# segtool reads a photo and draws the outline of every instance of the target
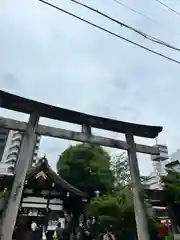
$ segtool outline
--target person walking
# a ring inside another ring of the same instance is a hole
[[[106,228],[106,232],[103,237],[103,240],[116,240],[116,239],[113,233],[109,232],[108,228],[107,230]]]
[[[30,239],[31,240],[41,240],[41,234],[40,227],[39,229],[36,223],[37,222],[32,222],[31,226]]]
[[[89,217],[86,222],[85,226],[83,226],[82,233],[82,239],[85,240],[92,240],[93,239],[92,228],[92,221]]]
[[[55,234],[56,232],[56,239],[59,240],[63,240],[63,236],[64,230],[62,227],[60,222],[59,222],[56,229]]]

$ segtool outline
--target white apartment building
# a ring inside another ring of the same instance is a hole
[[[155,147],[158,147],[159,151],[159,155],[151,155],[151,159],[153,163],[154,170],[154,174],[159,175],[157,176],[161,175],[164,175],[166,172],[166,167],[165,167],[166,165],[169,161],[169,156],[167,146],[165,145],[156,144]]]
[[[151,175],[146,177],[145,181],[142,183],[145,185],[150,189],[160,189],[162,188],[162,184],[160,182],[161,175],[162,176],[167,174],[166,169],[171,169],[175,171],[180,172],[180,149],[173,153],[169,156],[168,155],[167,147],[162,145],[158,145],[160,146],[160,155],[156,156],[151,156],[151,160],[153,161],[154,170],[152,174],[151,172]]]
[[[152,162],[153,160],[154,172],[149,176],[145,177],[143,183],[145,187],[153,190],[157,189],[160,190],[164,187],[163,186],[160,180],[161,180],[161,176],[166,175],[167,173],[167,169],[170,169],[175,171],[180,172],[180,149],[173,153],[168,157],[168,154],[167,147],[164,146],[163,148],[161,145],[160,154],[161,155],[151,157]],[[155,215],[161,219],[165,219],[169,218],[166,216],[168,216],[166,207],[153,206],[152,210]]]
[[[5,163],[12,167],[12,171],[13,170],[17,162],[18,157],[23,135],[24,134],[18,131],[11,130],[9,131],[8,131],[3,153],[1,159],[1,163]],[[36,163],[38,156],[39,149],[41,136],[37,136],[37,139],[34,151],[32,158],[32,164]],[[0,134],[1,136],[1,132]]]
[[[142,183],[145,187],[146,188],[153,190],[157,190],[155,189],[161,190],[163,189],[163,185],[161,181],[161,176],[165,175],[166,173],[166,165],[168,164],[169,160],[168,160],[169,158],[167,146],[163,145],[156,144],[155,146],[159,148],[159,155],[152,155],[151,158],[153,164],[154,170],[151,174],[152,175],[144,177],[144,181]],[[166,207],[154,206],[153,206],[151,210],[155,216],[156,216],[161,219],[167,218],[167,211]]]
[[[159,177],[156,173],[152,172],[150,176],[145,176],[143,182],[142,180],[142,184],[146,187],[145,188],[153,190],[158,189],[162,189],[162,185],[160,181],[160,175]]]
[[[153,164],[154,170],[151,174],[150,176],[146,177],[146,180],[142,183],[148,187],[146,188],[153,189],[162,189],[161,176],[166,174],[166,166],[169,162],[169,158],[167,146],[158,144],[154,145],[159,148],[159,155],[152,155],[151,158]]]

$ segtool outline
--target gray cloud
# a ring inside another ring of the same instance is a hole
[[[5,76],[1,78],[1,86],[5,88],[11,89],[18,88],[16,87],[20,88],[20,81],[11,74],[9,74],[5,75]]]

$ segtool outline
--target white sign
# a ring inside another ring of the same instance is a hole
[[[59,222],[61,223],[61,227],[64,228],[65,226],[65,219],[64,218],[60,218],[57,220],[49,220],[47,230],[50,231],[54,231],[56,228]]]

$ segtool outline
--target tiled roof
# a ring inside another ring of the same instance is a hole
[[[70,184],[55,172],[52,169],[49,165],[47,159],[44,157],[40,159],[36,166],[30,168],[27,173],[27,178],[25,179],[28,179],[36,175],[42,171],[56,184],[67,190],[69,192],[81,197],[88,198],[88,194],[78,189],[72,185]]]

